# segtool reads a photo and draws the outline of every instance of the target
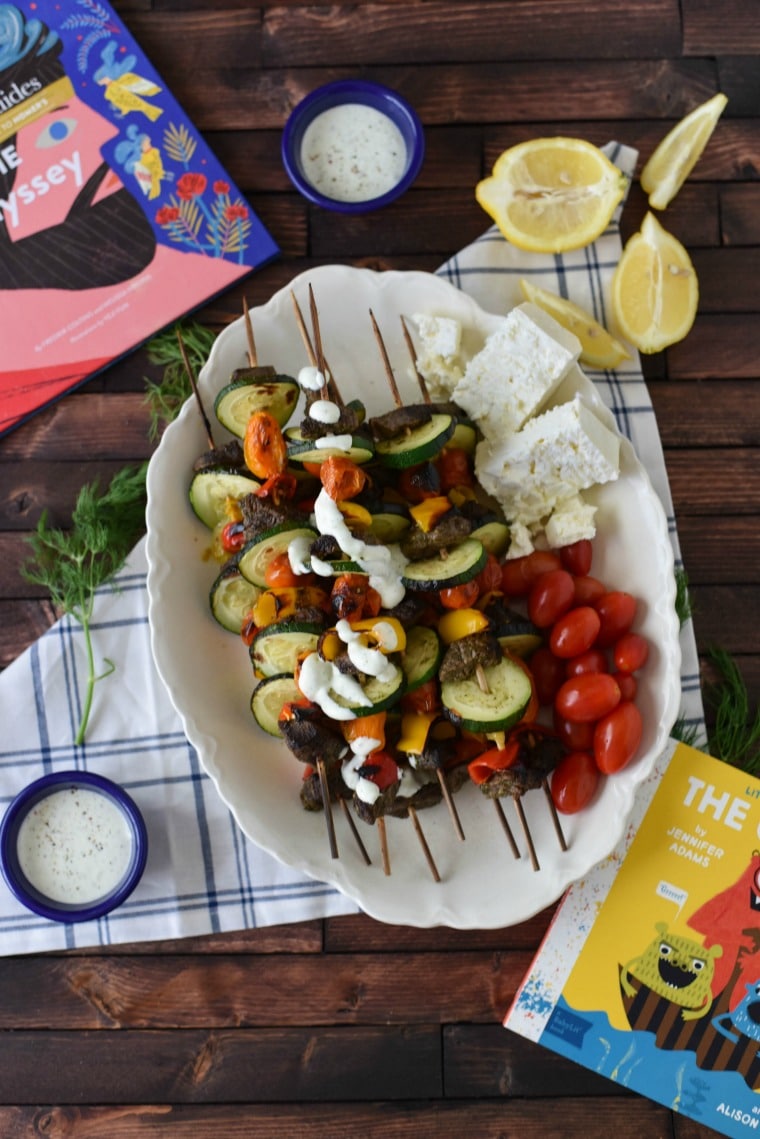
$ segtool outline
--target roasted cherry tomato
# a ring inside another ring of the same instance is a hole
[[[405,713],[419,713],[440,711],[441,707],[440,691],[437,679],[434,678],[420,685],[411,692],[407,693],[401,698],[400,705],[401,711]]]
[[[571,751],[593,751],[594,721],[574,723],[558,715],[555,708],[553,720],[555,730],[567,749]]]
[[[645,638],[639,634],[630,632],[623,635],[613,646],[613,658],[616,669],[621,672],[632,673],[637,671],[644,666],[648,658],[649,652],[649,645]]]
[[[575,604],[580,605],[595,605],[596,601],[604,595],[606,591],[605,585],[596,578],[589,575],[575,577]]]
[[[598,721],[595,727],[593,753],[596,764],[600,771],[606,774],[611,774],[624,768],[634,757],[641,741],[643,727],[641,715],[636,705],[628,700],[621,703],[611,712]]]
[[[299,575],[294,572],[291,566],[287,552],[283,552],[272,558],[265,570],[265,585],[270,588],[311,584],[315,581],[312,576],[308,574],[308,582],[305,575]]]
[[[558,569],[540,574],[531,585],[528,597],[528,614],[532,622],[539,628],[550,628],[563,614],[569,610],[574,601],[575,593],[573,577],[566,570]]]
[[[609,671],[606,654],[602,650],[591,649],[567,660],[565,668],[567,678],[590,673],[605,673]]]
[[[356,497],[363,489],[367,480],[367,473],[349,458],[342,456],[328,456],[320,466],[319,476],[326,493],[335,501],[345,501]]]
[[[619,687],[611,675],[595,673],[578,676],[566,680],[560,689],[555,700],[555,706],[559,715],[574,722],[591,722],[596,721],[607,715],[619,704],[621,696]]]
[[[493,554],[489,554],[485,566],[477,576],[476,580],[478,584],[479,592],[481,596],[487,593],[501,590],[502,574],[502,567],[498,560]]]
[[[527,596],[534,581],[540,574],[553,570],[561,569],[561,562],[558,555],[550,551],[535,550],[530,554],[520,558],[506,560],[502,567],[502,588],[505,593],[511,596]]]
[[[287,464],[287,447],[279,423],[270,413],[263,411],[256,411],[249,417],[243,443],[244,456],[246,465],[256,477],[266,480],[284,471]]]
[[[459,609],[470,608],[478,598],[480,591],[477,578],[460,585],[441,589],[439,595],[441,605],[447,609]]]
[[[622,591],[609,591],[601,596],[594,604],[601,619],[601,626],[596,642],[597,647],[604,648],[609,648],[625,633],[631,628],[636,612],[636,600],[629,594]]]
[[[473,482],[472,470],[467,452],[459,448],[450,448],[446,447],[434,462],[439,474],[441,491],[445,492],[459,486],[471,486]]]
[[[551,706],[559,690],[566,678],[565,663],[554,655],[548,647],[542,646],[535,651],[530,658],[528,664],[533,677],[537,697],[541,705]]]
[[[573,574],[579,576],[587,575],[590,570],[592,559],[592,542],[587,539],[582,539],[559,549],[558,553],[563,567]]]
[[[587,806],[595,794],[600,778],[600,773],[592,754],[587,751],[576,751],[562,757],[551,778],[551,795],[557,810],[565,814],[573,814]]]
[[[399,780],[399,768],[392,756],[383,750],[378,750],[367,756],[366,761],[359,770],[362,777],[371,780],[382,792]]]
[[[638,686],[636,677],[632,673],[615,672],[612,674],[620,688],[622,701],[633,701],[636,697]]]
[[[552,626],[549,641],[550,649],[556,656],[567,660],[576,657],[590,649],[594,642],[601,626],[601,620],[596,610],[589,606],[578,606],[563,614]]]
[[[223,550],[228,553],[233,553],[239,551],[245,543],[245,533],[243,523],[238,521],[230,521],[223,526],[220,535],[220,540]]]
[[[406,502],[413,504],[421,503],[425,498],[438,496],[441,492],[440,487],[440,479],[436,468],[430,461],[402,470],[398,477],[397,489]]]

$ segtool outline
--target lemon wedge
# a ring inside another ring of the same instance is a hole
[[[612,295],[613,311],[619,330],[626,339],[643,353],[655,353],[684,338],[692,326],[697,312],[698,284],[696,273],[686,250],[680,242],[663,228],[652,213],[647,213],[639,232],[631,237],[625,246],[613,278]]]
[[[724,94],[720,93],[696,108],[681,120],[661,141],[642,170],[640,178],[641,186],[648,195],[649,204],[652,208],[663,209],[672,201],[700,157],[728,101]]]
[[[581,344],[580,362],[591,368],[606,370],[616,368],[622,361],[632,358],[626,348],[614,337],[590,314],[573,302],[521,278],[519,284],[525,299],[535,304],[551,316],[561,325],[576,336]]]
[[[492,175],[477,184],[475,194],[477,201],[492,218],[503,234],[514,246],[530,251],[556,253],[582,247],[594,241],[606,228],[618,203],[622,200],[626,186],[626,178],[597,147],[581,139],[560,137],[533,139],[515,146],[502,153],[493,167]]]

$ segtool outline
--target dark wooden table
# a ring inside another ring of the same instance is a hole
[[[282,246],[283,257],[199,314],[216,329],[239,314],[243,289],[252,305],[263,302],[301,269],[324,262],[431,270],[488,226],[472,190],[503,148],[534,135],[566,133],[601,144],[613,137],[648,154],[673,122],[720,89],[730,97],[728,109],[698,168],[667,214],[667,225],[692,252],[701,292],[697,322],[685,342],[644,362],[665,451],[702,658],[717,644],[735,655],[754,703],[760,694],[760,535],[758,530],[760,409],[760,11],[755,0],[513,0],[439,4],[436,0],[260,6],[239,0],[121,0],[125,20]],[[0,1135],[79,1139],[130,1139],[168,1128],[191,1139],[276,1136],[385,1137],[607,1136],[695,1138],[713,1133],[505,1033],[499,1022],[549,920],[549,912],[515,928],[482,933],[394,928],[358,916],[178,942],[0,959]],[[51,605],[18,575],[28,533],[46,505],[54,522],[65,525],[81,484],[150,454],[143,377],[159,375],[138,351],[0,442],[0,662],[6,666],[54,621]],[[278,157],[281,129],[290,108],[321,81],[361,74],[395,87],[415,105],[427,130],[425,167],[412,191],[382,214],[348,219],[311,208],[292,190]],[[639,226],[646,200],[636,185],[624,213],[625,237]]]

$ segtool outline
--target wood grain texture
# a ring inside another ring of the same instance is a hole
[[[760,21],[755,0],[503,0],[250,3],[246,0],[119,0],[117,8],[280,246],[281,257],[199,310],[197,318],[217,332],[239,316],[243,297],[256,307],[310,266],[338,262],[374,269],[432,270],[491,225],[473,192],[504,148],[539,135],[569,134],[601,144],[615,138],[639,151],[638,170],[679,117],[721,89],[730,103],[691,177],[659,220],[689,249],[701,284],[698,319],[684,342],[643,360],[668,470],[708,706],[716,645],[733,654],[754,706],[760,699],[760,532],[758,528],[760,420]],[[7,1139],[148,1139],[170,1128],[175,1139],[357,1139],[439,1139],[448,1135],[509,1139],[709,1139],[710,1131],[505,1031],[500,1022],[552,918],[553,907],[509,930],[393,928],[361,915],[211,936],[8,958],[0,966],[0,1136]],[[151,456],[144,381],[161,379],[143,347],[0,441],[0,668],[7,666],[56,619],[49,600],[20,576],[27,536],[46,507],[53,522],[65,525],[81,484]],[[357,75],[386,83],[411,99],[425,125],[427,156],[413,189],[381,214],[344,218],[311,206],[292,188],[280,160],[281,129],[294,104],[324,81]],[[637,231],[649,205],[636,179],[622,215],[623,240]],[[0,722],[18,710],[0,707]]]

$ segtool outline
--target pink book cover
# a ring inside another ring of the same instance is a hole
[[[22,4],[0,2],[0,434],[5,433],[153,335],[277,255],[276,244],[109,5],[100,0],[29,0]]]

